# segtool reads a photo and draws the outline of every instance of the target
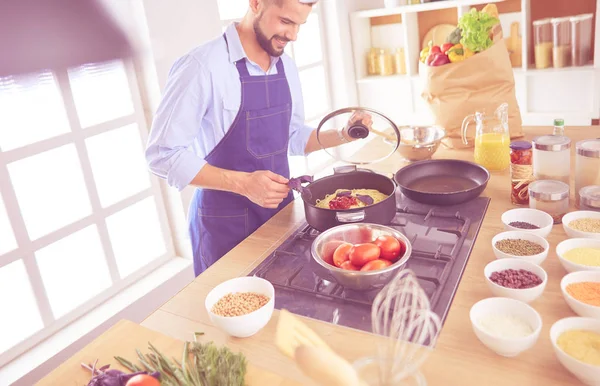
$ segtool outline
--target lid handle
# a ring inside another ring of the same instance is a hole
[[[366,138],[369,134],[369,129],[363,124],[359,122],[352,124],[348,129],[348,134],[351,138],[356,139],[361,139]]]

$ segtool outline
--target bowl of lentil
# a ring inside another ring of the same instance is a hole
[[[562,222],[565,233],[572,238],[585,238],[600,239],[600,212],[590,211],[574,211],[566,214],[563,218]]]
[[[488,263],[484,269],[484,273],[488,287],[495,296],[506,297],[522,301],[526,303],[530,303],[542,295],[546,286],[548,280],[548,276],[544,269],[534,263],[518,258],[503,258]]]
[[[561,288],[563,296],[566,302],[573,311],[580,316],[585,317],[592,317],[600,320],[600,271],[579,271],[566,274],[561,281]]]
[[[532,347],[538,340],[542,325],[542,321],[538,312],[527,304],[519,300],[502,297],[492,297],[480,301],[474,304],[470,311],[470,318],[475,335],[484,345],[499,355],[507,357],[513,357]]]
[[[272,284],[267,280],[257,277],[251,276],[247,277],[240,277],[228,280],[218,285],[210,291],[205,300],[205,307],[213,324],[231,336],[242,338],[252,336],[262,329],[269,321],[273,313],[275,292]]]
[[[560,242],[556,247],[556,254],[560,262],[567,272],[584,271],[600,271],[600,240],[585,238],[572,238]]]
[[[559,320],[552,325],[550,329],[550,338],[556,356],[560,363],[571,373],[582,382],[587,385],[591,385],[600,386],[600,353],[598,349],[600,346],[600,320],[592,318],[578,317],[567,317]]]
[[[508,258],[519,258],[533,263],[539,265],[546,259],[549,251],[549,242],[544,238],[534,234],[521,231],[507,231],[497,234],[492,240],[492,248],[497,259]]]
[[[506,231],[520,231],[534,234],[546,238],[551,233],[554,223],[552,216],[545,212],[537,209],[525,208],[515,208],[502,213],[501,220]]]

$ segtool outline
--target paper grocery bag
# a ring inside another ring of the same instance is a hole
[[[419,61],[419,72],[424,81],[424,86],[421,96],[429,106],[435,118],[435,123],[446,129],[447,137],[442,142],[452,148],[474,147],[475,124],[470,124],[467,133],[468,145],[463,144],[461,134],[461,126],[465,117],[476,112],[485,112],[490,115],[503,103],[507,103],[509,107],[508,122],[511,138],[523,137],[521,116],[515,93],[515,84],[513,70],[505,42],[501,39],[497,39],[491,47],[462,61],[439,66],[427,66]]]

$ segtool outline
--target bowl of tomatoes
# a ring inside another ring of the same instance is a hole
[[[411,243],[405,235],[396,229],[382,225],[366,223],[355,223],[336,226],[320,233],[314,241],[311,248],[311,255],[317,269],[315,273],[325,279],[336,282],[346,288],[356,290],[365,290],[379,288],[388,283],[406,263],[410,257],[412,252]]]

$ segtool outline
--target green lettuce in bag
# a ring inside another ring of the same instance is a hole
[[[493,45],[492,37],[490,32],[495,25],[499,23],[499,19],[485,12],[478,11],[473,7],[470,12],[463,15],[458,22],[458,27],[462,30],[460,43],[465,47],[474,52],[480,52],[487,49]]]

